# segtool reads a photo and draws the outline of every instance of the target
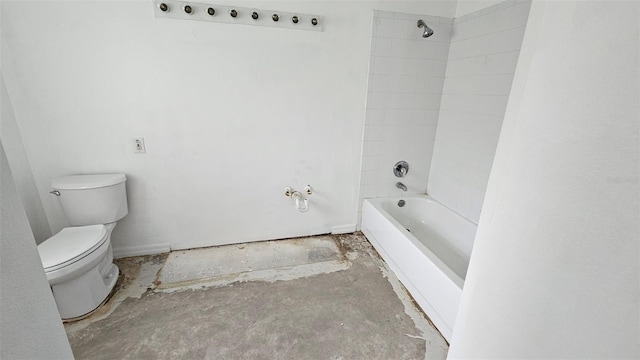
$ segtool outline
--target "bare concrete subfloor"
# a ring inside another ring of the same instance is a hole
[[[395,276],[377,255],[363,235],[357,234],[307,238],[313,243],[323,242],[325,258],[309,255],[310,263],[282,267],[252,275],[246,269],[241,273],[220,275],[165,287],[160,282],[167,255],[121,259],[117,261],[122,273],[115,293],[105,305],[86,319],[64,324],[76,359],[445,359],[448,346],[442,337],[415,306]],[[215,252],[238,251],[253,244],[244,244],[210,249]],[[326,237],[336,242],[338,254],[328,247]],[[190,251],[182,251],[180,257],[188,256]],[[317,254],[317,249],[311,249],[309,254]]]

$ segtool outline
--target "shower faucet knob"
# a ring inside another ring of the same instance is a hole
[[[395,176],[399,178],[403,178],[408,173],[409,169],[409,164],[405,161],[398,161],[394,166],[393,171]]]

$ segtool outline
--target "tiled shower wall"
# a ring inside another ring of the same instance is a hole
[[[530,1],[507,1],[466,15],[455,19],[444,85],[428,186],[428,193],[443,204],[476,223],[479,218],[516,66],[530,7]]]
[[[374,11],[373,30],[366,111],[360,204],[364,198],[400,195],[401,191],[394,186],[397,181],[402,181],[408,188],[408,194],[425,193],[427,184],[445,73],[453,20],[449,18],[381,11]],[[408,175],[402,179],[395,178],[391,169],[398,160],[408,161],[410,168]],[[436,32],[429,38],[422,38],[423,30],[417,27],[417,19],[422,19]]]

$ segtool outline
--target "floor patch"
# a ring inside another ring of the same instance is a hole
[[[236,281],[264,280],[268,281],[301,276],[308,276],[345,269],[347,264],[336,244],[330,236],[320,236],[285,240],[269,241],[172,252],[169,256],[158,278],[158,290],[182,287],[203,283],[219,282],[224,284]]]

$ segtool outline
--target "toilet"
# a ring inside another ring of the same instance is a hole
[[[105,301],[116,283],[120,271],[113,261],[113,254],[110,237],[117,221],[127,215],[128,209],[125,187],[126,178],[125,174],[100,174],[98,175],[72,175],[52,179],[52,194],[56,195],[65,214],[72,227],[65,228],[55,235],[38,245],[38,251],[59,312],[63,320],[70,320],[88,315]]]

